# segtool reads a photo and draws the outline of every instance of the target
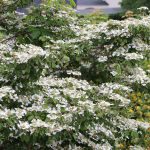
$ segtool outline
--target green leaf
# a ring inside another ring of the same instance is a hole
[[[31,37],[34,39],[36,39],[40,36],[41,32],[37,30],[36,30],[31,33]]]
[[[74,0],[70,0],[70,3],[72,7],[76,7],[76,4]]]
[[[27,143],[29,143],[30,139],[30,136],[26,135],[22,135],[21,137],[21,141]]]
[[[131,134],[132,138],[138,138],[138,133],[134,131],[133,130]]]
[[[70,60],[70,58],[68,56],[64,55],[63,60],[63,62],[69,62]]]

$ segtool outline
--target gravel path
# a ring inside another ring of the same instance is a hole
[[[121,8],[119,4],[119,2],[122,0],[104,0],[106,1],[102,0],[78,0],[77,7],[77,13],[84,14],[90,13],[96,11],[94,10],[98,10],[102,11],[107,14],[112,14],[116,13],[121,12]]]
[[[77,4],[80,5],[108,5],[107,2],[106,2],[102,0],[77,0]]]

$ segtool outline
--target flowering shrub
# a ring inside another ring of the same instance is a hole
[[[144,16],[139,19],[130,18],[124,21],[115,21],[111,20],[97,24],[91,24],[86,20],[77,18],[70,9],[66,8],[69,12],[60,9],[48,14],[49,9],[45,6],[32,10],[28,15],[20,18],[20,22],[17,23],[19,28],[13,27],[16,31],[12,31],[12,35],[5,35],[0,45],[0,145],[1,149],[71,149],[91,149],[95,150],[128,149],[143,149],[147,147],[149,143],[148,139],[149,137],[148,133],[150,126],[148,117],[149,109],[149,87],[150,83],[149,70],[149,53],[150,47],[149,43],[150,27],[150,16]],[[142,100],[145,101],[146,107],[142,108],[145,118],[140,113],[141,119],[137,114],[136,109]],[[22,34],[17,34],[13,36],[20,28]],[[43,17],[37,17],[41,12]],[[3,28],[7,29],[6,23]]]

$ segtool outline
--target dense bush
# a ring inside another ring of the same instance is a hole
[[[122,0],[121,4],[124,9],[129,10],[135,10],[140,7],[145,6],[149,8],[150,8],[150,1],[148,0],[131,0],[133,1],[129,0]]]
[[[109,15],[109,19],[118,20],[124,20],[126,18],[123,18],[124,14],[124,12],[119,13],[121,12],[115,14],[111,14]]]
[[[87,19],[79,18],[75,15],[72,9],[63,5],[56,3],[44,4],[36,8],[32,8],[27,15],[11,12],[9,14],[1,13],[3,20],[0,30],[0,100],[0,149],[17,149],[65,149],[69,150],[76,149],[110,150],[131,149],[144,149],[149,147],[149,132],[150,126],[149,122],[150,78],[150,64],[149,60],[150,40],[150,16],[142,13],[143,16],[137,18],[130,18],[123,21],[116,21],[110,20],[106,22],[91,22]]]

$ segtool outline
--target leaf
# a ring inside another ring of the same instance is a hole
[[[30,140],[30,136],[26,135],[22,135],[21,137],[21,141],[24,142],[28,143]]]
[[[118,63],[117,68],[117,72],[120,76],[122,72],[121,67]]]
[[[31,37],[34,39],[37,39],[40,35],[42,33],[38,30],[36,30],[31,33]]]
[[[70,58],[68,56],[64,55],[63,60],[63,62],[69,62],[70,60]]]
[[[134,131],[133,130],[131,134],[132,138],[138,138],[138,133]]]
[[[76,7],[76,4],[74,0],[70,0],[70,4],[72,7]]]

